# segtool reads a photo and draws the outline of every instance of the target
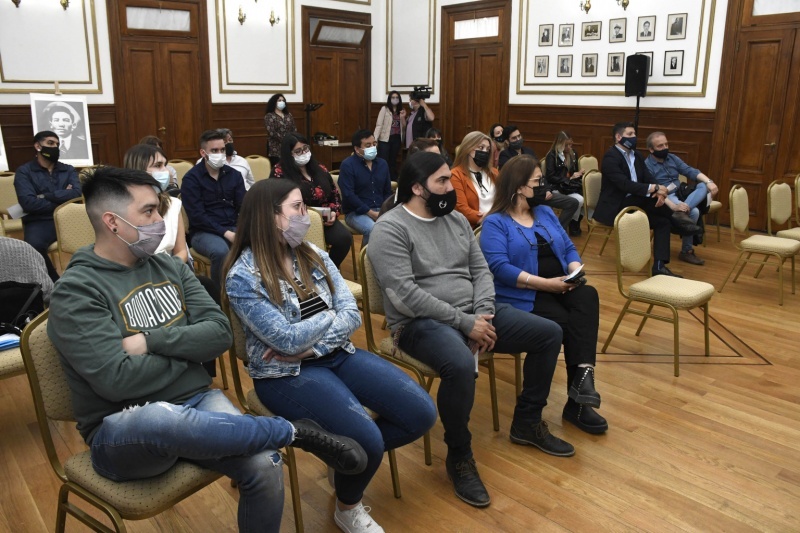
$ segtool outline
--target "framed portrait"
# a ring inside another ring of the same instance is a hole
[[[2,134],[2,130],[0,127],[0,171],[7,171],[9,170],[7,157]]]
[[[572,77],[572,69],[573,55],[558,55],[558,77]]]
[[[539,25],[539,40],[538,42],[539,46],[553,46],[553,36],[554,24],[545,24],[543,25]]]
[[[624,72],[624,64],[625,54],[620,52],[618,53],[609,53],[608,55],[607,76],[623,76]]]
[[[549,56],[535,56],[535,66],[534,77],[547,77],[549,73]]]
[[[667,40],[671,40],[686,39],[686,28],[688,13],[682,13],[680,14],[672,14],[668,16],[667,29]]]
[[[618,19],[611,19],[609,22],[609,43],[622,42],[626,42],[626,32],[627,18],[620,18]]]
[[[558,46],[573,46],[574,32],[574,24],[559,24]]]
[[[654,53],[652,52],[639,52],[635,55],[644,55],[648,56],[649,60],[648,59],[649,69],[648,76],[652,76],[653,74],[653,67]]]
[[[59,161],[75,166],[90,166],[94,164],[93,159],[86,97],[74,95],[64,96],[30,93],[31,109],[34,135],[40,131],[47,130],[55,132],[59,136],[61,151]]]
[[[666,51],[665,53],[664,76],[681,76],[683,69],[684,51],[680,50],[673,51]]]
[[[594,53],[595,54],[583,54],[582,58],[581,69],[581,73],[582,77],[596,77],[597,75],[598,54]]]
[[[602,22],[596,21],[598,22],[586,22],[582,23],[582,29],[581,40],[584,41],[601,40],[601,34]]]
[[[637,31],[637,41],[653,41],[655,38],[655,30],[656,16],[645,16],[638,18]]]

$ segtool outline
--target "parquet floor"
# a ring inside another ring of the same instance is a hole
[[[594,437],[562,423],[560,412],[566,398],[565,367],[560,361],[545,414],[553,432],[574,444],[578,453],[573,458],[557,458],[509,442],[507,435],[515,403],[512,360],[497,357],[501,432],[492,431],[487,375],[481,374],[471,425],[479,470],[492,496],[492,506],[479,511],[455,499],[443,465],[446,452],[440,422],[433,428],[433,466],[424,466],[421,441],[397,450],[403,498],[393,498],[387,460],[366,492],[365,504],[372,507],[372,515],[388,531],[654,531],[749,531],[800,532],[800,349],[800,295],[792,295],[786,283],[784,307],[777,304],[777,273],[766,267],[759,280],[752,279],[753,267],[748,267],[740,280],[712,298],[713,333],[710,358],[703,357],[702,324],[687,313],[681,313],[681,377],[672,376],[671,325],[650,320],[640,338],[635,337],[636,317],[627,318],[607,354],[598,356],[597,387],[603,398],[601,412],[610,422],[610,431]],[[25,376],[0,380],[0,532],[53,531],[58,483],[44,456]],[[165,513],[147,521],[127,523],[131,532],[167,531],[218,532],[235,530],[237,493],[224,478]],[[333,532],[333,490],[328,486],[324,464],[300,451],[298,460],[306,531]],[[599,241],[592,240],[584,256],[588,279],[599,291],[601,300],[600,347],[612,327],[623,301],[616,288],[613,242],[602,257],[598,256]],[[724,229],[722,239],[696,251],[708,261],[703,268],[674,261],[671,266],[688,277],[720,285],[736,254]],[[62,450],[82,450],[83,444],[72,427],[61,425],[56,428]],[[287,492],[282,531],[294,531],[290,499]],[[353,278],[349,257],[342,266],[346,277]],[[361,330],[352,339],[358,346],[365,346]],[[68,531],[83,531],[74,521],[68,520]],[[680,244],[673,240],[674,257]]]

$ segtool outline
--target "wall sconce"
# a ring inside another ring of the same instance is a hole
[[[591,4],[590,0],[586,0],[585,2],[581,0],[579,4],[579,8],[587,14],[588,14],[591,8]]]
[[[12,1],[18,9],[20,2],[21,4],[21,0],[12,0]]]
[[[622,6],[624,10],[626,10],[629,4],[629,0],[617,0],[618,5],[620,5]]]
[[[60,3],[63,9],[66,11],[69,6],[69,0],[60,0]]]
[[[242,7],[240,5],[238,13],[238,20],[240,23],[240,25],[243,25],[247,17],[247,16],[243,11]]]
[[[275,16],[275,13],[272,9],[269,20],[271,27],[280,22],[280,18]]]

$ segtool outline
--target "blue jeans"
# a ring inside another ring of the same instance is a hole
[[[691,208],[689,214],[694,224],[699,220],[700,214],[698,207],[706,198],[708,193],[707,186],[703,183],[698,182],[695,189],[683,202]],[[693,242],[694,236],[691,235],[682,237],[682,252],[690,252],[693,248]],[[676,204],[682,202],[675,193],[667,195],[669,199]]]
[[[209,258],[211,262],[211,279],[221,287],[221,276],[222,268],[230,247],[230,243],[225,238],[215,234],[203,232],[195,232],[191,238],[191,245],[201,254]]]
[[[445,430],[444,440],[448,447],[448,453],[454,461],[471,457],[471,435],[468,425],[475,394],[475,367],[474,356],[467,345],[468,339],[456,329],[435,320],[424,318],[414,320],[404,327],[399,339],[399,347],[417,359],[435,369],[441,376],[437,399],[440,417]],[[560,326],[554,322],[517,309],[507,304],[497,304],[493,322],[498,337],[493,351],[499,353],[527,353],[523,367],[523,393],[518,397],[513,420],[515,424],[533,424],[541,420],[541,413],[546,404],[562,341],[562,331]]]
[[[364,491],[380,465],[385,451],[413,442],[430,429],[436,421],[436,410],[430,395],[399,368],[372,353],[357,349],[353,355],[339,349],[325,358],[303,360],[300,375],[275,378],[255,379],[254,386],[259,398],[272,412],[289,420],[308,418],[317,422],[326,430],[352,438],[364,448],[368,457],[368,464],[365,471],[357,475],[334,474],[336,497],[347,506],[360,502]],[[380,416],[374,421],[361,406],[367,407]]]
[[[293,441],[294,427],[282,418],[255,417],[241,414],[219,390],[213,389],[197,394],[181,405],[159,402],[130,407],[106,417],[91,441],[91,454],[94,469],[103,476],[118,482],[152,477],[167,471],[181,458],[226,475],[237,482],[240,490],[238,525],[241,532],[279,531],[283,506],[283,475],[279,456],[275,451]]]
[[[348,225],[362,235],[362,246],[368,245],[369,235],[375,223],[373,219],[367,215],[359,215],[353,212],[345,214],[345,220]]]

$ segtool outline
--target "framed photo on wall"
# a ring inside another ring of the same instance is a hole
[[[2,129],[0,127],[0,171],[9,171],[7,156],[4,144],[2,133]]]
[[[574,24],[560,24],[559,27],[559,38],[558,42],[559,46],[573,46],[574,30]]]
[[[602,22],[597,21],[595,22],[586,22],[582,23],[582,29],[581,40],[584,41],[601,40],[601,34]]]
[[[535,56],[535,66],[534,77],[547,77],[549,73],[549,56]]]
[[[667,40],[671,40],[686,39],[686,27],[688,15],[687,13],[682,13],[680,14],[672,14],[668,16],[667,31]]]
[[[94,165],[88,120],[87,100],[85,96],[41,94],[30,93],[33,130],[34,135],[40,131],[47,130],[55,132],[59,137],[61,149],[59,161],[75,166],[89,166]]]
[[[656,16],[645,16],[638,18],[637,31],[637,41],[653,41],[655,38],[655,30]]]
[[[553,36],[554,24],[544,24],[539,26],[539,46],[553,46]]]
[[[620,52],[618,53],[609,53],[608,57],[607,76],[623,76],[624,70],[624,64],[625,54]]]
[[[596,77],[597,75],[598,54],[584,54],[582,57],[581,73],[582,77]]]
[[[654,53],[652,52],[639,52],[635,55],[644,55],[648,56],[649,60],[649,70],[648,75],[651,76],[653,75],[653,67]]]
[[[572,77],[572,69],[573,55],[558,55],[558,77]]]
[[[665,53],[664,76],[681,76],[683,71],[684,50],[675,51],[666,51]]]
[[[609,43],[622,42],[626,42],[626,30],[627,18],[620,18],[618,19],[611,19],[609,22]]]

